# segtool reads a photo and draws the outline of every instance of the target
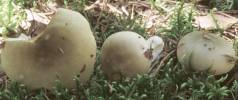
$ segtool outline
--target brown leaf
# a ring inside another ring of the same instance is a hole
[[[30,10],[26,10],[27,17],[26,20],[21,22],[20,24],[21,30],[22,28],[24,32],[25,30],[27,35],[31,35],[33,37],[37,35],[37,34],[42,32],[46,27],[47,25],[50,21],[49,17],[46,16],[54,14],[52,13],[37,13]]]
[[[48,24],[50,21],[48,17],[42,13],[37,13],[30,10],[26,10],[27,18],[26,20],[29,21],[35,21],[40,22],[46,24]]]
[[[34,21],[32,21],[31,24],[30,29],[29,27],[28,35],[32,36],[30,37],[35,37],[36,36],[40,33],[44,31],[47,26],[48,25],[40,22]]]
[[[220,28],[225,30],[232,26],[233,25],[238,22],[238,19],[229,15],[225,14],[226,13],[217,12],[213,14],[214,18],[213,18],[211,14],[210,14],[206,16],[199,16],[195,17],[195,23],[198,25],[202,28],[206,30],[212,30],[217,28],[216,23],[216,21],[219,27]]]

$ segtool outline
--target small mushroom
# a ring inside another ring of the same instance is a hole
[[[209,70],[209,72],[215,75],[218,75],[226,73],[231,70],[234,67],[236,59],[235,49],[234,51],[232,42],[230,42],[214,34],[210,33],[205,33],[200,31],[197,31],[190,33],[183,37],[180,41],[177,48],[177,55],[179,62],[187,68],[190,68],[199,71]]]
[[[53,17],[51,21],[45,30],[37,36],[31,39],[20,39],[14,40],[10,39],[6,39],[2,51],[1,59],[2,63],[2,67],[11,80],[15,80],[23,83],[30,88],[34,89],[43,87],[46,88],[51,89],[54,84],[55,84],[55,80],[60,80],[64,86],[68,88],[72,88],[76,85],[73,79],[75,75],[80,75],[80,82],[85,83],[90,77],[93,72],[93,69],[95,60],[95,56],[91,56],[96,54],[96,43],[88,22],[81,14],[67,9],[60,8]]]
[[[142,74],[147,73],[152,63],[153,62],[159,58],[160,57],[158,57],[163,48],[164,43],[163,42],[161,38],[157,36],[154,36],[150,38],[146,41],[143,37],[134,32],[126,31],[123,31],[113,34],[106,39],[102,47],[102,53],[101,57],[102,63],[102,68],[110,80],[118,80],[122,78],[122,76],[128,77],[132,77],[138,74]]]

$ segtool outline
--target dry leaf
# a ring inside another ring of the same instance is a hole
[[[210,14],[206,16],[199,16],[195,17],[195,23],[201,27],[202,28],[206,30],[210,30],[217,29],[216,23],[216,21],[218,26],[220,26],[218,27],[225,30],[232,26],[233,25],[238,22],[238,19],[229,15],[225,14],[226,13],[216,12],[218,13],[213,13],[213,18],[211,14]]]
[[[29,10],[26,10],[27,17],[27,21],[35,21],[43,23],[47,25],[50,21],[48,17],[45,15],[41,13],[37,13]]]
[[[44,31],[47,26],[48,25],[40,22],[35,21],[31,21],[31,26],[29,27],[28,34],[29,35],[32,37],[34,37],[38,35],[40,33]]]
[[[33,37],[36,36],[36,35],[44,30],[48,24],[50,20],[47,16],[47,15],[51,15],[54,13],[37,13],[30,10],[26,10],[26,14],[27,14],[26,20],[21,22],[20,25],[21,29],[24,29],[22,30],[28,32],[25,34],[30,35]]]

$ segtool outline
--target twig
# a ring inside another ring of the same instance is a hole
[[[230,79],[225,83],[226,86],[230,86],[228,85],[232,84],[232,81],[233,83],[236,79],[237,81],[238,75],[237,73],[234,73]],[[235,57],[235,59],[236,59],[236,58]]]
[[[93,30],[96,30],[97,27],[99,27],[99,22],[102,16],[103,10],[105,9],[105,7],[104,5],[102,9],[104,9],[102,10],[101,10],[98,17],[96,21],[96,25]],[[102,3],[105,4],[107,3]]]
[[[152,72],[152,71],[151,69],[149,73],[152,75],[150,76],[157,76],[155,75],[159,73],[158,72],[161,67],[162,66],[163,66],[165,61],[177,50],[173,50],[167,54],[161,61],[157,68]],[[159,60],[157,60],[155,64],[154,62],[154,65],[151,66],[153,70],[154,66],[156,66],[158,64]]]
[[[230,91],[232,95],[233,100],[237,100],[236,97],[235,97],[233,92],[231,91]]]
[[[138,1],[129,1],[128,4],[136,5],[140,5],[147,8],[150,8],[150,4],[148,2]]]
[[[231,10],[227,11],[220,11],[220,12],[228,14],[238,14],[238,10]]]
[[[136,5],[132,4],[131,17],[131,19],[134,19],[134,14],[135,16],[134,10],[135,6]]]
[[[45,88],[44,90],[44,98],[45,96],[46,100],[50,100],[46,93],[47,92]]]
[[[163,23],[167,21],[173,14],[174,13],[168,13],[168,15],[164,18],[165,19],[160,22]]]
[[[237,40],[238,37],[234,34],[232,32],[224,31],[224,34],[226,34],[231,37],[234,38],[236,38]]]
[[[116,12],[120,14],[123,14],[123,12],[117,9],[117,8],[110,4],[107,4],[107,8],[108,6],[112,12]]]
[[[121,9],[128,17],[129,15],[128,11],[127,11],[125,6],[122,6]]]
[[[213,10],[212,12],[211,10],[210,14],[214,23],[215,23],[216,27],[216,28],[220,34],[221,37],[222,35],[221,28],[219,24],[218,25],[218,20],[215,18]]]
[[[5,90],[9,89],[8,88],[8,82],[9,84],[7,77],[6,76],[4,77],[5,83]]]
[[[238,31],[236,27],[235,30],[235,34],[238,35]],[[237,37],[237,36],[236,35],[236,37]]]
[[[97,0],[97,1],[93,3],[93,4],[89,6],[84,8],[85,12],[86,11],[93,9],[97,7],[98,4],[99,6],[100,0]]]

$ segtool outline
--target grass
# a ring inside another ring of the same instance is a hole
[[[169,28],[159,30],[155,33],[165,32],[162,36],[165,38],[166,44],[165,48],[167,53],[172,52],[172,54],[165,59],[158,73],[153,77],[147,74],[137,76],[133,78],[123,78],[123,80],[119,81],[110,82],[100,68],[100,48],[107,37],[116,32],[123,30],[135,31],[145,37],[147,37],[145,28],[142,24],[142,19],[139,15],[132,19],[128,16],[121,16],[102,10],[98,12],[92,11],[85,11],[77,5],[78,3],[84,5],[88,3],[88,1],[79,2],[64,0],[64,7],[80,11],[89,20],[95,37],[97,42],[98,48],[95,66],[95,70],[90,80],[84,85],[80,83],[79,76],[75,76],[75,82],[78,86],[74,89],[68,89],[63,86],[60,81],[56,80],[55,85],[51,91],[45,89],[31,90],[29,89],[23,84],[12,81],[5,83],[4,82],[0,83],[0,99],[3,100],[74,100],[221,100],[225,99],[234,100],[238,99],[238,81],[233,79],[233,75],[237,73],[235,69],[226,75],[216,76],[211,75],[206,72],[195,72],[187,71],[177,60],[176,53],[171,51],[176,50],[176,44],[166,39],[171,39],[177,42],[180,38],[188,33],[198,29],[192,26],[192,21],[194,13],[193,9],[186,10],[183,3],[178,3],[169,22]],[[12,30],[17,30],[16,26],[18,25],[18,19],[16,20],[15,17],[21,17],[21,15],[15,15],[11,7],[9,7],[9,11],[10,17],[5,18],[9,20],[8,24],[2,24],[1,28],[6,28],[14,24]],[[32,3],[20,1],[19,4],[25,5],[34,5],[33,0]],[[15,19],[16,21],[10,21]],[[7,34],[7,31],[3,32]]]
[[[21,10],[17,4],[16,6],[14,2],[13,4],[13,0],[1,0],[0,3],[0,11],[1,9],[0,16],[0,34],[4,36],[9,35],[11,33],[16,33],[15,30],[16,32],[17,25],[18,25],[20,20],[21,20],[25,17],[22,10]],[[15,14],[18,13],[17,15]]]

